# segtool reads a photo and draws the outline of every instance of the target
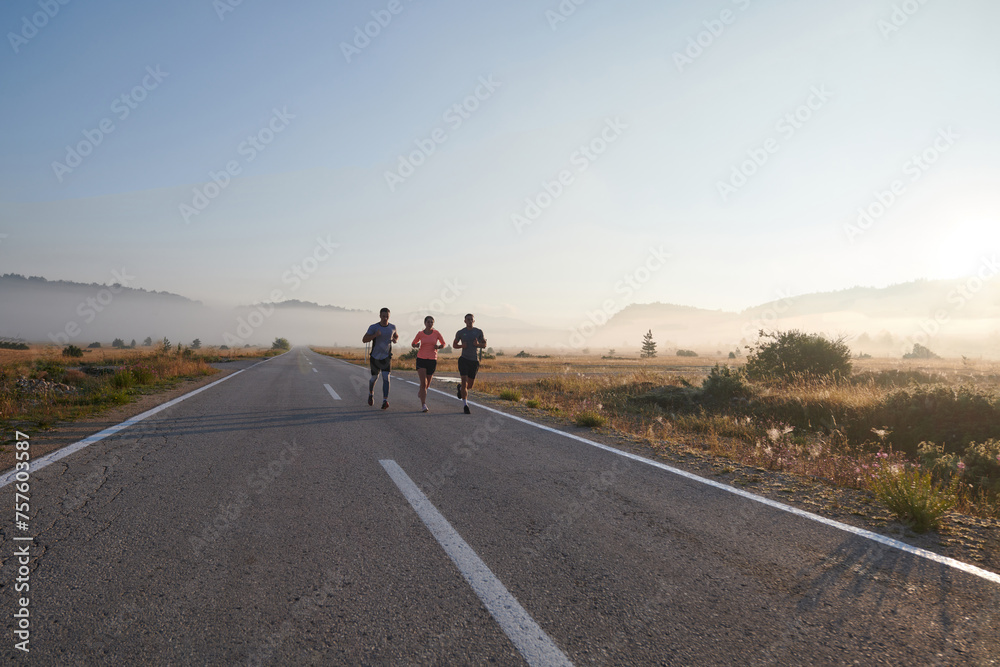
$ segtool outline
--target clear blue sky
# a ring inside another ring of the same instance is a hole
[[[666,302],[738,310],[786,295],[972,274],[983,256],[1000,249],[1000,87],[1000,43],[994,38],[1000,7],[993,0],[813,3],[753,0],[705,2],[442,2],[410,0],[337,3],[186,0],[168,3],[100,3],[11,0],[1,8],[0,84],[5,96],[0,112],[0,271],[88,282],[110,282],[113,270],[128,269],[136,286],[228,305],[258,301],[272,295],[356,308],[413,310],[447,296],[450,310],[512,315],[554,325],[577,322],[606,302]],[[194,214],[213,172],[225,185]],[[878,213],[883,198],[885,213],[858,227],[859,206]],[[414,153],[419,166],[399,172],[400,158]],[[366,26],[375,36],[344,52]],[[339,245],[330,254],[316,239]],[[66,156],[81,145],[87,156]]]

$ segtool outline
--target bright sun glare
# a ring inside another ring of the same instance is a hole
[[[966,220],[950,227],[946,235],[938,239],[937,247],[930,256],[936,256],[936,266],[928,268],[934,270],[937,278],[952,279],[966,277],[975,273],[980,264],[995,253],[1000,250],[1000,220],[984,218]]]

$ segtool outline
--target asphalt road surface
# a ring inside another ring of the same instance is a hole
[[[429,397],[430,413],[420,413],[415,386],[394,375],[388,411],[366,405],[368,370],[300,348],[249,368],[30,474],[30,524],[18,531],[15,522],[15,483],[0,489],[9,517],[3,520],[0,571],[8,629],[5,649],[11,659],[49,665],[101,664],[448,665],[590,664],[622,665],[1000,664],[1000,583],[764,504],[476,406],[466,416],[449,383]]]

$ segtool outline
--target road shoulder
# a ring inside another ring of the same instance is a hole
[[[128,404],[110,408],[96,415],[71,422],[64,422],[47,429],[28,433],[31,444],[31,458],[35,460],[45,455],[74,443],[162,404],[226,377],[246,368],[251,364],[244,362],[233,362],[216,366],[219,372],[200,378],[182,380],[176,386],[157,393],[140,395],[136,400]],[[15,449],[9,446],[0,451],[0,472],[7,472],[15,466]]]

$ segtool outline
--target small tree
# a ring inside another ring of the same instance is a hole
[[[144,339],[143,344],[143,346],[152,346],[152,338],[148,336]]]
[[[641,358],[652,358],[656,356],[656,344],[654,340],[650,329],[644,336],[641,351]]]
[[[115,348],[124,348],[125,346],[123,339],[119,338],[115,338],[112,343],[112,347]]]
[[[192,343],[190,346],[190,349],[197,350],[201,348],[201,343],[200,339],[196,338]]]
[[[93,349],[98,349],[102,347],[100,342],[92,342],[88,347],[88,348]]]
[[[172,344],[167,337],[163,337],[161,344],[162,350],[165,353],[169,353],[172,348]]]
[[[62,355],[68,357],[82,357],[84,354],[83,350],[79,347],[71,344],[62,350]]]
[[[136,340],[134,339],[132,339],[130,344],[129,347],[134,349],[137,345]]]
[[[290,344],[288,340],[284,338],[276,338],[272,344],[272,349],[277,350],[290,350]]]

